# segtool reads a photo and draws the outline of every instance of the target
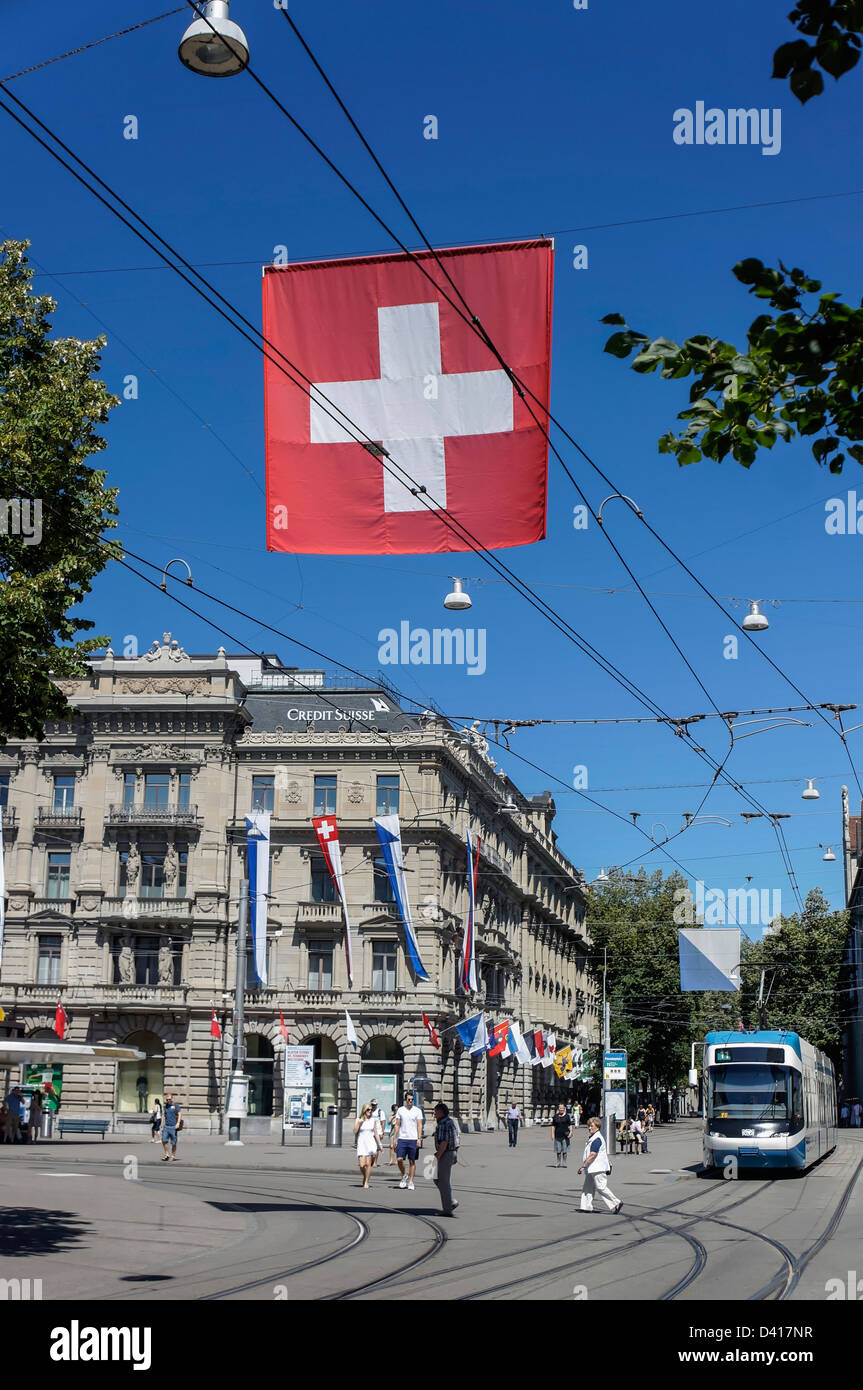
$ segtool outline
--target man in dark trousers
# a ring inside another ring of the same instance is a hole
[[[509,1106],[507,1112],[507,1120],[509,1143],[509,1147],[516,1147],[520,1117],[520,1110],[518,1104],[513,1101]]]
[[[434,1137],[437,1166],[437,1175],[434,1181],[440,1192],[443,1214],[452,1217],[459,1202],[452,1197],[451,1178],[452,1168],[457,1161],[458,1133],[448,1108],[444,1103],[440,1102],[435,1106],[434,1113],[436,1124]]]

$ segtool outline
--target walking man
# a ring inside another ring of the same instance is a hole
[[[437,1167],[437,1175],[434,1180],[440,1194],[443,1214],[451,1217],[459,1203],[452,1197],[451,1177],[453,1165],[457,1162],[458,1136],[455,1123],[450,1116],[448,1106],[441,1102],[435,1106],[434,1112],[436,1123],[434,1136]]]
[[[518,1131],[520,1119],[520,1110],[518,1104],[512,1102],[507,1111],[507,1122],[509,1141],[509,1147],[516,1147]]]
[[[582,1166],[578,1170],[579,1175],[584,1173],[584,1183],[580,1201],[580,1211],[593,1211],[594,1194],[597,1193],[612,1212],[617,1213],[622,1209],[622,1202],[608,1189],[607,1176],[611,1169],[606,1146],[601,1132],[599,1119],[591,1118],[588,1122],[588,1140],[584,1150]]]
[[[569,1144],[572,1132],[571,1118],[564,1104],[560,1102],[556,1112],[552,1117],[552,1125],[554,1148],[556,1159],[556,1167],[566,1166],[567,1162]]]
[[[164,1123],[162,1133],[162,1140],[164,1151],[163,1161],[175,1161],[178,1136],[178,1130],[182,1127],[181,1108],[174,1100],[172,1094],[166,1092],[165,1096],[164,1117]]]
[[[396,1156],[399,1169],[402,1176],[398,1187],[415,1190],[414,1178],[419,1149],[422,1139],[423,1123],[421,1113],[414,1104],[413,1092],[407,1092],[404,1096],[404,1104],[397,1110],[393,1138],[396,1143]],[[408,1162],[408,1172],[405,1171],[405,1158]]]

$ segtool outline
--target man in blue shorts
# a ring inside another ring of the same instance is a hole
[[[164,1150],[164,1156],[163,1161],[175,1161],[178,1135],[178,1129],[182,1126],[181,1115],[181,1108],[174,1100],[172,1094],[165,1092],[164,1121],[162,1133],[162,1139]]]
[[[404,1097],[404,1104],[397,1110],[393,1133],[393,1141],[396,1145],[396,1154],[399,1170],[402,1176],[399,1187],[414,1190],[415,1169],[422,1137],[423,1125],[422,1113],[414,1104],[413,1092],[407,1092]],[[407,1174],[405,1167],[405,1158],[409,1166]]]

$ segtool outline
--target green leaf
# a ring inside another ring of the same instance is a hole
[[[795,67],[811,64],[814,56],[814,51],[806,41],[801,39],[785,43],[776,50],[773,57],[773,70],[771,74],[773,78],[784,79]]]
[[[808,68],[803,70],[798,70],[792,73],[790,79],[790,87],[793,94],[804,104],[813,97],[822,93],[824,86],[823,79],[820,73],[813,69]]]
[[[609,313],[600,320],[602,324],[626,326],[626,321],[622,315],[618,313]]]

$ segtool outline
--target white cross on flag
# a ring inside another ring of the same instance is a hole
[[[349,986],[353,987],[352,945],[350,925],[344,885],[340,847],[337,824],[334,817],[313,817],[313,825],[329,872],[341,902],[345,923],[345,941],[347,968]]]
[[[467,312],[431,252],[416,254],[430,280],[410,257],[401,254],[264,268],[264,333],[274,348],[265,359],[268,550],[304,553],[427,553],[472,548],[455,523],[489,549],[531,543],[545,536],[548,418],[553,252],[550,240],[449,249],[435,253],[507,364],[543,404],[522,399],[496,355],[446,298]],[[296,364],[312,383],[307,392],[293,384],[277,364],[279,352]],[[386,453],[378,457],[358,441],[365,437]]]

